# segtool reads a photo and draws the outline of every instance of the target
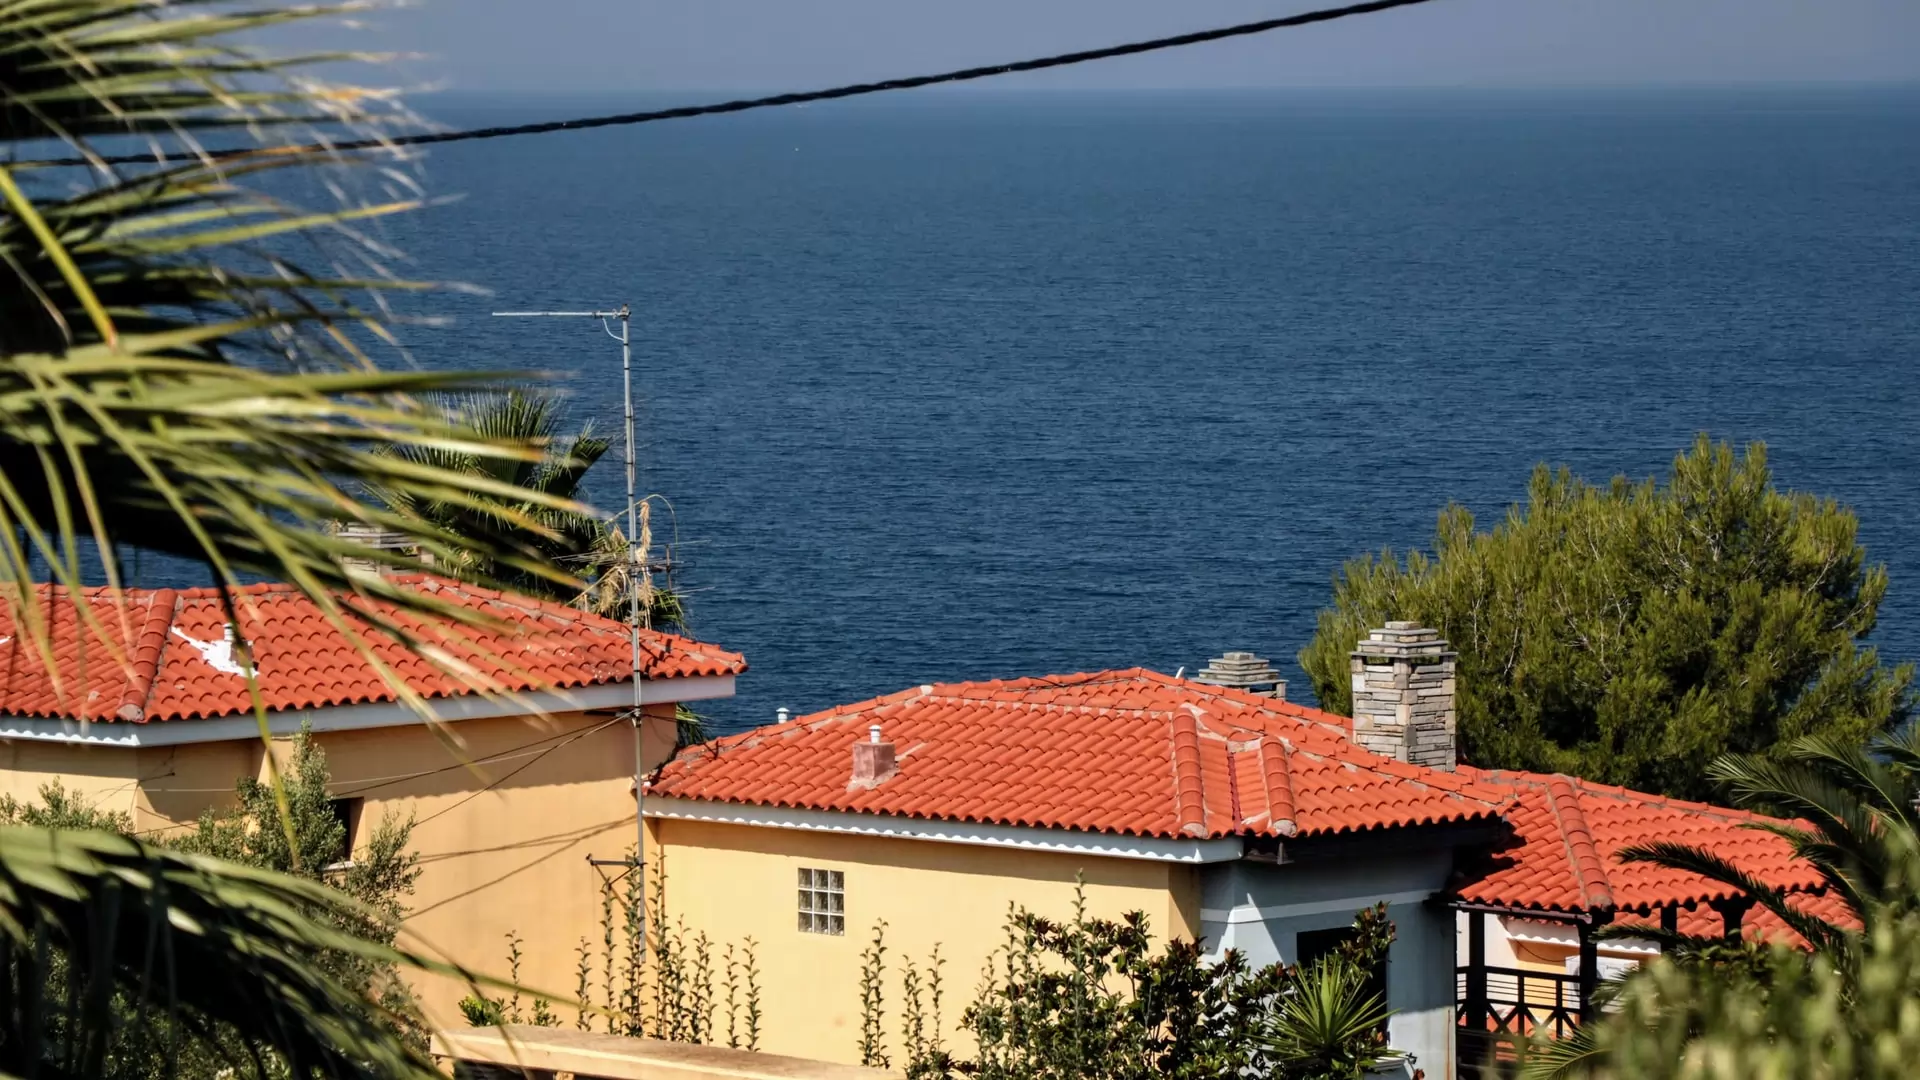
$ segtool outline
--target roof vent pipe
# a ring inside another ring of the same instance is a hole
[[[782,706],[776,709],[777,723],[783,724],[789,721],[790,716],[788,707]]]

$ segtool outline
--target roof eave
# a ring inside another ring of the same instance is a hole
[[[83,722],[71,719],[0,716],[0,739],[130,749],[258,739],[261,730],[253,716],[143,722]],[[631,707],[635,697],[630,680],[582,687],[491,697],[474,694],[428,700],[437,721],[456,721]],[[418,712],[396,701],[270,711],[267,716],[271,735],[292,735],[308,724],[316,732],[412,727],[427,722]],[[640,698],[643,705],[733,697],[735,677],[731,674],[642,680]]]

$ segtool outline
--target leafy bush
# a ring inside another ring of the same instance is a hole
[[[1353,936],[1341,949],[1305,969],[1288,964],[1254,968],[1235,950],[1210,961],[1194,941],[1167,941],[1155,952],[1145,916],[1135,911],[1117,921],[1087,917],[1084,890],[1077,891],[1073,917],[1062,924],[1022,910],[1009,914],[1007,944],[990,960],[979,994],[962,1016],[962,1025],[978,1042],[975,1060],[958,1060],[909,1024],[905,1036],[908,1075],[919,1079],[957,1074],[993,1080],[1146,1080],[1151,1077],[1183,1080],[1258,1075],[1283,1080],[1328,1080],[1357,1076],[1385,1055],[1384,1007],[1366,990],[1367,974],[1384,961],[1394,933],[1383,906],[1360,913]],[[910,995],[909,1018],[920,1008]]]

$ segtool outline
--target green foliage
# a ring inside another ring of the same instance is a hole
[[[1756,950],[1755,970],[1702,966],[1658,958],[1628,980],[1604,1018],[1581,1029],[1575,1038],[1541,1047],[1529,1056],[1524,1075],[1530,1080],[1588,1077],[1598,1080],[1742,1080],[1757,1077],[1792,1080],[1887,1080],[1912,1076],[1920,1047],[1920,917],[1908,907],[1869,915],[1867,925],[1843,950],[1804,951],[1778,946]]]
[[[577,510],[586,473],[608,452],[610,442],[594,435],[589,423],[570,436],[563,431],[565,415],[556,398],[514,390],[445,401],[445,411],[455,424],[472,436],[471,445],[397,445],[381,452],[413,464],[488,481],[516,494],[507,498],[476,501],[433,497],[410,489],[375,489],[374,495],[390,509],[473,543],[460,549],[447,568],[460,576],[487,575],[513,590],[569,602],[580,593],[576,586],[525,570],[498,566],[492,553],[504,549],[518,550],[530,559],[568,567],[574,577],[584,577],[611,530],[605,521]],[[502,443],[540,448],[536,458],[504,458],[471,449]]]
[[[1529,1056],[1527,1075],[1535,1080],[1578,1076],[1699,1080],[1740,1077],[1888,1077],[1908,1075],[1920,1044],[1920,855],[1920,732],[1911,728],[1862,748],[1819,736],[1790,744],[1782,761],[1731,755],[1710,769],[1742,805],[1799,823],[1766,826],[1818,870],[1829,894],[1843,901],[1851,920],[1830,921],[1807,915],[1786,895],[1709,853],[1672,842],[1627,850],[1622,857],[1697,873],[1730,886],[1792,928],[1809,947],[1691,938],[1624,926],[1614,933],[1656,937],[1668,948],[1665,957],[1628,978],[1611,1000],[1606,1017],[1562,1043],[1537,1046]]]
[[[0,829],[0,1074],[11,1076],[140,1078],[158,1076],[338,1077],[429,1080],[438,1074],[421,1046],[402,1036],[400,1022],[336,975],[342,954],[368,968],[406,967],[455,974],[448,966],[338,929],[374,915],[350,899],[310,880],[151,845],[110,833],[11,826]]]
[[[354,11],[356,4],[245,8],[219,2],[123,3],[118,0],[0,0],[0,162],[50,149],[90,156],[95,138],[153,150],[153,167],[41,170],[0,163],[0,477],[0,582],[27,584],[38,571],[71,588],[95,578],[117,586],[127,553],[154,550],[206,565],[217,583],[237,586],[250,574],[288,582],[313,599],[344,632],[417,640],[420,620],[452,630],[485,617],[348,566],[351,558],[424,569],[421,557],[371,548],[321,527],[341,517],[398,533],[438,566],[480,549],[501,572],[565,584],[574,578],[557,566],[368,501],[371,488],[459,505],[522,505],[553,513],[584,510],[552,494],[371,451],[373,446],[452,447],[488,461],[538,461],[542,449],[509,439],[485,441],[419,401],[419,393],[490,389],[493,379],[468,373],[380,372],[370,356],[392,341],[380,293],[416,288],[387,274],[392,254],[357,225],[422,203],[407,173],[386,153],[279,152],[217,162],[198,154],[204,136],[239,145],[384,134],[413,123],[390,92],[322,82],[316,69],[351,70],[340,53],[268,58],[248,45],[267,34],[297,42],[285,24]],[[66,693],[81,673],[51,647],[52,613],[26,589],[0,588],[0,608]],[[304,192],[326,201],[303,207],[291,197]],[[519,524],[538,533],[544,526],[529,512]],[[97,618],[77,602],[69,618]]]
[[[310,914],[336,932],[377,947],[391,948],[418,871],[415,857],[406,851],[411,822],[385,819],[350,865],[338,864],[345,856],[345,828],[333,812],[328,790],[330,779],[324,753],[305,730],[293,740],[282,782],[289,816],[281,819],[271,787],[247,777],[237,784],[238,804],[234,809],[204,814],[194,832],[163,846],[182,852],[291,876],[342,893],[341,902],[317,907]],[[402,980],[386,955],[357,950],[335,950],[310,958],[334,984],[370,998],[372,1013],[415,1049],[425,1049],[425,1034]],[[37,804],[0,796],[0,824],[132,835],[133,820],[124,813],[99,810],[90,800],[55,781],[41,787]],[[219,1053],[233,1053],[243,1048],[230,1032],[218,1036]],[[156,1067],[150,1062],[119,1075],[151,1075]],[[114,1007],[115,1025],[128,1024],[124,1007]],[[140,1053],[128,1051],[125,1061],[140,1060]]]
[[[903,1012],[902,1045],[909,1079],[944,1076],[954,1068],[953,1060],[944,1048],[942,1029],[944,992],[943,969],[945,961],[940,955],[940,946],[936,942],[927,961],[925,975],[909,958],[903,962],[902,985]]]
[[[462,999],[456,1004],[470,1026],[483,1027],[527,1024],[538,1027],[558,1026],[559,1020],[552,1010],[552,1003],[543,997],[535,996],[530,1014],[521,1010],[520,970],[524,956],[519,935],[510,930],[507,935],[511,996],[503,1000],[476,991]]]
[[[1673,841],[1623,849],[1619,857],[1686,871],[1726,884],[1752,904],[1764,908],[1816,950],[1841,957],[1856,944],[1853,929],[1873,911],[1920,911],[1920,893],[1911,888],[1908,871],[1920,825],[1920,731],[1910,725],[1900,733],[1878,736],[1864,749],[1829,737],[1806,737],[1785,746],[1779,761],[1745,754],[1724,756],[1709,768],[1709,777],[1724,785],[1738,805],[1781,820],[1764,829],[1787,840],[1796,855],[1820,873],[1823,891],[1844,903],[1854,925],[1826,920],[1806,913],[1790,895],[1748,874],[1713,853]],[[1751,947],[1652,932],[1678,960],[1743,972],[1760,979],[1767,968]],[[1606,932],[1613,936],[1650,932],[1628,927]]]
[[[281,773],[280,793],[284,798],[285,817],[272,786],[249,776],[238,780],[236,808],[203,813],[192,833],[174,842],[177,848],[259,868],[295,875],[338,890],[358,903],[350,914],[331,913],[341,931],[370,942],[391,946],[420,872],[417,857],[407,850],[413,820],[384,815],[359,851],[348,852],[345,826],[334,811],[326,755],[304,727],[293,739]],[[344,954],[327,959],[334,976],[372,996],[391,1015],[403,1018],[406,1036],[423,1045],[425,1036],[405,986],[391,967],[366,964],[360,957]]]
[[[134,831],[133,819],[124,812],[100,810],[80,792],[67,790],[57,778],[38,788],[39,803],[22,803],[10,795],[0,796],[0,825],[23,825],[53,829],[109,832],[130,837]]]
[[[1867,564],[1853,513],[1828,500],[1774,489],[1763,446],[1755,443],[1742,456],[1703,437],[1676,459],[1667,482],[1588,484],[1565,471],[1535,470],[1526,504],[1483,533],[1467,510],[1453,505],[1441,513],[1432,556],[1412,551],[1401,563],[1391,552],[1350,562],[1335,579],[1333,600],[1300,658],[1324,707],[1345,713],[1351,706],[1348,654],[1367,631],[1390,619],[1416,620],[1440,630],[1459,652],[1458,719],[1463,758],[1481,766],[1562,772],[1695,799],[1711,794],[1697,764],[1720,752],[1767,753],[1803,735],[1823,734],[1855,743],[1897,726],[1911,714],[1912,666],[1887,667],[1860,641],[1872,630],[1888,581],[1883,567]]]
[[[724,964],[717,973],[713,961],[713,943],[704,932],[688,933],[682,921],[666,918],[667,879],[663,860],[653,863],[651,889],[639,888],[642,870],[630,849],[624,871],[602,880],[602,937],[598,958],[584,937],[577,950],[578,1028],[588,1029],[590,1012],[603,1014],[607,1033],[699,1044],[718,1041],[716,1014],[724,999],[716,992],[716,979],[724,993],[728,1046],[758,1050],[762,1023],[760,975],[753,938],[723,947]],[[471,1023],[495,1014],[478,1011],[468,1014]],[[542,1003],[536,1001],[535,1016],[540,1015]],[[509,956],[517,961],[517,948]]]
[[[862,1023],[858,1048],[861,1065],[878,1068],[891,1068],[891,1061],[884,1047],[884,955],[887,950],[884,942],[885,920],[878,920],[875,924],[871,945],[861,953],[861,972],[859,984]]]
[[[1348,945],[1305,971],[1293,966],[1251,967],[1236,950],[1210,962],[1193,941],[1170,941],[1154,952],[1145,917],[1136,911],[1118,921],[1088,918],[1082,889],[1070,922],[1058,923],[1020,910],[1009,915],[1007,944],[989,964],[980,992],[961,1020],[978,1042],[977,1060],[956,1062],[936,1045],[923,1042],[907,1064],[910,1077],[943,1076],[953,1072],[995,1080],[1141,1079],[1167,1077],[1184,1080],[1258,1074],[1281,1080],[1346,1080],[1383,1056],[1383,1010],[1365,992],[1366,973],[1383,961],[1394,935],[1381,907],[1360,914]],[[1311,993],[1323,994],[1317,1002],[1299,1001]],[[915,1045],[911,1023],[906,1042]]]
[[[1324,960],[1303,969],[1293,981],[1292,992],[1280,995],[1275,1001],[1265,1041],[1275,1075],[1351,1080],[1360,1080],[1385,1054],[1385,1027],[1389,1014],[1384,1001],[1366,989],[1367,971],[1342,960]]]

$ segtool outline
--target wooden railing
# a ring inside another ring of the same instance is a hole
[[[1476,971],[1469,967],[1456,967],[1456,1041],[1457,1075],[1463,1080],[1486,1080],[1507,1074],[1523,1059],[1528,1041],[1538,1033],[1561,1039],[1581,1023],[1580,978],[1576,975],[1487,966]]]

